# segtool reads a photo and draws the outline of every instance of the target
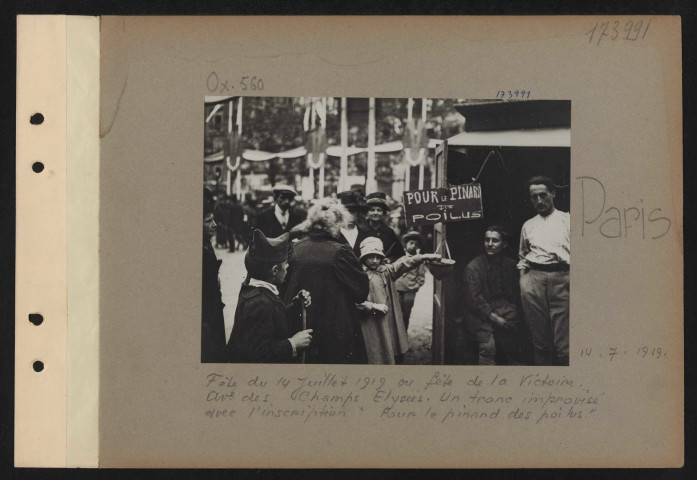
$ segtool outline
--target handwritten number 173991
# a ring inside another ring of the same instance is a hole
[[[650,19],[645,24],[643,20],[636,21],[630,20],[623,22],[618,20],[603,22],[596,22],[592,29],[584,34],[589,37],[589,43],[596,41],[596,47],[604,40],[616,41],[617,40],[635,41],[645,39],[651,23]]]

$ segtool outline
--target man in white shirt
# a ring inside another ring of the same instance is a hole
[[[349,191],[339,192],[337,195],[343,206],[348,210],[350,217],[347,221],[346,225],[341,228],[341,233],[339,236],[339,240],[349,245],[358,259],[360,256],[360,243],[366,236],[366,230],[365,226],[361,224],[360,219],[358,214],[361,209],[360,200],[360,193],[350,190]]]
[[[304,219],[296,212],[292,208],[297,193],[291,186],[278,184],[273,187],[275,205],[259,213],[256,218],[255,227],[263,232],[267,238],[276,238],[289,231]]]
[[[520,285],[522,306],[535,349],[535,365],[569,365],[569,280],[570,258],[570,214],[555,209],[554,200],[556,193],[556,187],[551,178],[538,176],[528,180],[530,199],[538,215],[525,222],[521,231],[518,268],[520,272]]]

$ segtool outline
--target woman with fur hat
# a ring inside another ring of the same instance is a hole
[[[306,354],[306,363],[341,364],[367,363],[365,347],[361,332],[359,314],[354,304],[364,302],[368,294],[368,278],[349,245],[339,239],[341,231],[350,215],[338,199],[323,198],[310,208],[306,220],[293,229],[291,236],[306,234],[294,244],[289,261],[288,277],[285,287],[285,299],[291,298],[301,290],[312,292],[313,304],[307,311],[307,327],[313,330],[313,341]],[[297,323],[294,331],[300,330]]]
[[[401,356],[409,350],[407,335],[403,320],[398,294],[394,282],[401,275],[407,271],[416,268],[425,261],[441,259],[439,254],[417,254],[400,258],[390,264],[383,263],[385,257],[381,240],[374,237],[368,237],[361,242],[361,260],[368,275],[370,292],[366,301],[357,306],[365,314],[361,322],[361,326],[368,356],[368,364],[395,364],[397,359],[401,364]]]

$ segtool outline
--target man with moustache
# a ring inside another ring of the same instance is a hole
[[[256,216],[255,223],[255,228],[261,230],[267,238],[276,238],[289,231],[303,220],[292,208],[297,193],[291,186],[278,184],[273,189],[275,205],[261,212]]]
[[[551,178],[537,175],[527,182],[531,203],[539,214],[525,222],[522,228],[519,249],[520,290],[523,310],[532,337],[535,365],[569,365],[569,280],[570,258],[570,218],[568,213],[557,210],[554,205],[556,187]]]

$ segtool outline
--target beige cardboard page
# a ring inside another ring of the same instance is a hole
[[[99,25],[97,17],[20,16],[17,23],[18,39],[17,67],[17,219],[15,410],[15,465],[25,467],[97,466],[98,442],[98,289],[99,139],[98,135],[99,107]],[[44,122],[32,124],[29,119],[38,112],[44,116]],[[43,365],[43,369],[33,369],[36,361]]]
[[[683,464],[683,348],[681,50],[679,17],[428,17],[103,18],[101,22],[100,287],[99,466],[107,467],[677,467]],[[201,197],[204,95],[249,95],[240,88],[242,76],[263,78],[263,96],[494,98],[499,90],[530,90],[534,99],[571,99],[571,194],[573,267],[571,271],[571,367],[245,365],[200,363],[201,265]],[[318,381],[307,390],[343,400],[310,402],[291,393],[308,381]],[[624,228],[625,216],[633,214],[645,211],[646,230]],[[462,411],[489,411],[496,405],[502,410],[488,419],[456,415]],[[636,40],[625,39],[628,22],[644,25]],[[463,407],[444,398],[492,398]],[[623,223],[620,238],[603,236],[619,222]],[[215,392],[234,393],[226,401],[208,401]],[[528,420],[515,414],[514,410],[533,412]],[[332,414],[318,415],[323,403]],[[528,401],[539,395],[545,404]]]

